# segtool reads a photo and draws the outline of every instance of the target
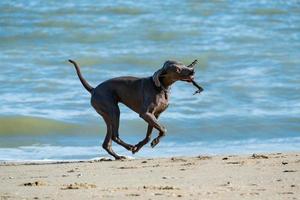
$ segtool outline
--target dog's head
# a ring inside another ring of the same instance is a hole
[[[176,61],[170,61],[170,60],[165,62],[162,68],[155,72],[153,76],[152,77],[154,82],[157,87],[161,87],[162,86],[161,81],[163,78],[167,80],[168,83],[172,83],[179,80],[184,81],[190,82],[193,80],[195,72],[194,69],[194,65],[195,65],[197,61],[195,61],[191,64],[187,66],[186,66],[183,64]]]

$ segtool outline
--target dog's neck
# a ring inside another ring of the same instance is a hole
[[[168,93],[169,93],[169,92],[171,88],[171,85],[176,81],[168,79],[164,77],[162,77],[160,78],[161,86],[162,90]]]

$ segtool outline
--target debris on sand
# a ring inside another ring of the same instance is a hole
[[[207,160],[213,158],[209,156],[202,156],[200,155],[196,157],[201,160]]]
[[[45,183],[40,181],[37,181],[33,182],[28,182],[21,185],[25,186],[44,186],[48,184]]]
[[[269,157],[265,155],[260,154],[262,155],[258,154],[252,154],[252,158],[255,159],[268,159]]]
[[[95,184],[81,183],[76,183],[76,182],[72,184],[62,185],[64,186],[60,189],[65,190],[80,189],[85,189],[96,188],[96,185]]]

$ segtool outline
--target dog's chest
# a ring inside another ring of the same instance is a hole
[[[159,93],[156,104],[157,105],[155,111],[156,109],[156,113],[160,113],[166,110],[169,105],[169,97],[167,93],[161,93],[160,95]]]

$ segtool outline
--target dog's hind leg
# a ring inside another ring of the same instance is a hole
[[[109,100],[105,99],[105,101],[103,101],[103,97],[99,96],[93,96],[91,100],[91,103],[94,108],[97,112],[97,113],[101,115],[105,122],[107,127],[107,132],[103,143],[102,146],[108,153],[117,159],[121,159],[125,158],[125,157],[117,155],[112,149],[112,141],[114,141],[132,152],[133,145],[130,145],[122,141],[119,137],[118,131],[119,127],[120,110],[117,104],[112,104],[113,100],[109,99]]]
[[[112,108],[111,120],[112,126],[112,140],[118,144],[122,146],[126,149],[130,151],[132,151],[134,146],[127,143],[120,139],[119,134],[119,127],[120,115],[120,111],[118,105],[117,105]]]
[[[125,157],[117,155],[112,149],[112,139],[113,131],[113,127],[111,123],[111,121],[108,116],[102,113],[102,115],[106,123],[107,127],[107,132],[103,143],[102,146],[105,150],[117,160],[125,158]]]
[[[105,138],[103,142],[102,147],[111,155],[117,160],[125,158],[125,157],[117,155],[113,150],[112,147],[112,141],[114,129],[113,125],[112,121],[113,122],[111,115],[101,107],[98,105],[94,104],[94,102],[92,102],[92,104],[96,111],[101,115],[105,122],[107,127],[107,130]]]

